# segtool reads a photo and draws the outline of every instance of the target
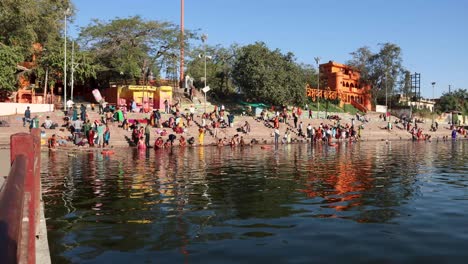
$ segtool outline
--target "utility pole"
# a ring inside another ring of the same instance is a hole
[[[388,100],[387,96],[388,90],[388,71],[386,71],[385,76],[385,101],[386,109],[386,113],[385,114],[387,118],[388,115]]]
[[[71,97],[72,102],[73,100],[74,84],[74,72],[75,68],[74,59],[74,41],[72,41],[72,49],[71,66]]]
[[[207,75],[206,61],[207,58],[206,53],[206,45],[207,35],[205,34],[204,33],[201,37],[201,39],[204,44],[204,79],[204,87],[203,89],[205,97],[204,104],[205,112],[206,114],[206,101],[207,103],[206,95],[207,91],[205,91],[205,90],[207,86],[207,78],[206,73]]]
[[[318,83],[317,88],[319,92],[320,95],[320,67],[319,65],[320,61],[320,57],[315,57],[314,59],[317,65],[318,73]],[[319,98],[320,100],[320,96],[317,96],[317,120],[319,117],[320,105]]]
[[[181,23],[180,41],[180,82],[183,83],[184,81],[184,0],[181,0]]]
[[[65,34],[64,41],[64,84],[63,82],[64,90],[64,96],[63,103],[64,111],[68,110],[66,108],[67,88],[67,15],[69,11],[69,8],[67,8],[64,14],[64,36]]]
[[[435,100],[434,87],[436,83],[437,82],[433,82],[431,83],[432,85],[433,91],[432,96],[433,94],[432,99],[433,103],[432,112],[432,124],[434,124],[434,116],[435,104]]]

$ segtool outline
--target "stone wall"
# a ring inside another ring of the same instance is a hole
[[[26,109],[29,105],[32,115],[36,113],[49,112],[54,111],[54,105],[52,104],[36,104],[14,103],[0,103],[0,116],[11,115],[20,114],[24,114],[24,113]]]

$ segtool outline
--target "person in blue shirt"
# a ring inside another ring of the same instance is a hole
[[[457,130],[455,129],[453,129],[451,135],[453,140],[456,140],[457,134]]]
[[[26,123],[26,122],[30,122],[31,120],[31,113],[30,108],[28,105],[27,108],[25,111],[23,119],[23,127],[25,127]]]

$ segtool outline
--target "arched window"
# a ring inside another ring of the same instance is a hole
[[[347,81],[346,83],[346,87],[349,87],[349,83]]]

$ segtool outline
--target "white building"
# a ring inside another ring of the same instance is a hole
[[[418,101],[411,101],[410,98],[404,96],[400,94],[397,95],[398,101],[400,103],[405,104],[409,106],[414,107],[418,109],[427,109],[433,112],[434,110],[435,100],[421,99]]]

